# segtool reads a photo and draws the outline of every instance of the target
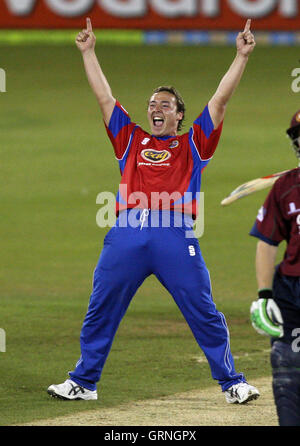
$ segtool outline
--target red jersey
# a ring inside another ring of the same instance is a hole
[[[259,212],[255,223],[249,235],[257,237],[269,244],[276,246],[284,239],[287,243],[287,247],[285,253],[284,258],[279,267],[281,273],[288,276],[300,276],[300,167],[290,171],[277,180],[272,188]]]
[[[117,198],[116,209],[117,215],[122,210],[130,208],[157,209],[163,209],[174,210],[186,213],[196,218],[197,214],[202,172],[212,157],[217,146],[222,129],[222,123],[215,130],[209,112],[207,105],[187,133],[182,135],[158,137],[149,134],[136,124],[132,122],[128,114],[117,100],[109,124],[106,129],[115,151],[115,155],[118,160],[122,177]]]

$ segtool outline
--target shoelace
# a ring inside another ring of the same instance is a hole
[[[241,383],[239,384],[233,385],[231,389],[230,390],[230,396],[233,397],[237,397],[238,395],[238,391],[237,393],[238,388],[243,387],[247,386],[246,385],[245,383]]]
[[[71,385],[71,389],[68,393],[68,395],[74,394],[75,396],[80,392],[84,394],[85,392],[84,393],[84,388],[82,386],[78,385],[74,386],[71,382],[68,383]]]

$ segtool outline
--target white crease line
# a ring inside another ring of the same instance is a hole
[[[234,360],[243,358],[247,357],[251,357],[262,353],[270,353],[271,349],[269,348],[270,349],[266,349],[259,351],[251,353],[244,353],[241,355],[233,355],[233,358]],[[203,363],[207,362],[207,360],[204,354],[199,356],[193,357],[194,361],[195,360],[199,363]]]

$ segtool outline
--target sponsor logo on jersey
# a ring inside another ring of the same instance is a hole
[[[175,148],[179,146],[179,141],[177,140],[175,140],[171,142],[169,146],[169,148]]]
[[[166,150],[158,151],[159,150],[149,149],[144,149],[141,153],[141,155],[145,160],[150,161],[153,163],[162,163],[171,157],[171,153]]]
[[[259,210],[258,212],[257,219],[258,221],[262,222],[266,213],[266,209],[262,206]]]
[[[150,140],[151,139],[147,137],[145,138],[144,138],[141,144],[144,145],[146,145]]]
[[[293,214],[298,213],[300,212],[300,208],[297,208],[295,203],[294,202],[290,202],[289,205],[289,210],[288,215],[289,215]]]

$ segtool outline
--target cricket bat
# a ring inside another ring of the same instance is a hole
[[[249,195],[253,193],[264,189],[272,186],[278,178],[285,174],[288,170],[276,173],[249,181],[239,186],[235,189],[225,198],[221,201],[221,205],[224,206],[228,205],[241,198]]]

